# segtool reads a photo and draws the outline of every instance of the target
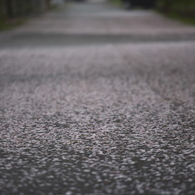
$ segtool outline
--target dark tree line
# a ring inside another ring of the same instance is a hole
[[[157,5],[156,5],[159,10],[165,13],[171,13],[176,14],[180,16],[195,18],[195,0],[157,0]]]
[[[131,9],[137,7],[146,8],[154,8],[164,13],[169,14],[175,15],[186,18],[195,18],[195,0],[119,0],[123,2],[125,7],[129,9],[129,8]]]
[[[151,8],[154,7],[155,3],[155,0],[131,0],[131,6],[135,7],[136,6],[140,6],[147,9],[147,8]]]
[[[145,8],[145,9],[149,8],[153,8],[155,5],[156,0],[121,0],[123,3],[125,7],[125,8],[130,9],[137,7]]]
[[[30,15],[31,14],[35,14],[43,12],[48,9],[50,8],[50,0],[0,0],[0,22],[8,18],[9,19],[21,17]]]

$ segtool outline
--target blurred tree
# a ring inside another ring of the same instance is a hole
[[[170,13],[175,14],[186,17],[195,17],[195,0],[157,0],[157,8],[161,11],[165,13]]]
[[[34,13],[39,13],[44,11],[50,8],[51,2],[51,0],[0,0],[0,15],[5,9],[5,14],[8,18],[12,18],[16,17],[25,16]]]
[[[13,1],[11,0],[5,0],[6,12],[8,18],[12,18],[14,16],[13,9]]]
[[[11,20],[16,18],[22,18],[32,14],[35,15],[43,12],[51,8],[51,0],[0,0],[0,29],[2,25],[3,26],[4,23],[6,23],[7,19]]]
[[[153,8],[155,4],[155,1],[157,0],[122,0],[125,7],[127,8],[131,8],[138,7],[147,9],[148,8]]]
[[[172,18],[178,19],[186,23],[193,24],[195,24],[195,0],[157,0],[156,8],[161,12],[164,13]]]
[[[0,6],[1,4],[0,9],[0,24],[3,23],[6,17],[5,10],[5,1],[4,0],[0,0]]]
[[[51,0],[45,0],[46,9],[50,9],[51,7]]]

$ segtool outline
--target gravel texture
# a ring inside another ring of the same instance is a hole
[[[194,27],[184,25],[161,17],[149,11],[137,11],[127,12],[111,7],[104,3],[98,4],[87,3],[85,4],[74,4],[64,11],[48,14],[39,19],[33,19],[23,26],[6,34],[0,33],[0,171],[0,195],[7,195],[173,195],[195,195],[195,60],[195,50]],[[115,35],[126,41],[115,41],[116,37],[104,42],[107,38]],[[73,39],[67,44],[67,37],[76,35],[79,44]],[[133,39],[125,40],[125,36],[135,36],[137,40]],[[49,40],[55,35],[54,41]],[[85,35],[86,42],[82,40]],[[97,36],[97,41],[92,37]],[[89,34],[92,38],[87,39]],[[141,40],[144,36],[146,41]]]

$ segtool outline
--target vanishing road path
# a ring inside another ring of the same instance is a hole
[[[87,2],[85,3],[73,3],[61,9],[30,20],[22,26],[9,32],[0,33],[0,183],[0,195],[195,195],[195,27],[182,24],[165,18],[151,11],[126,11],[109,5],[103,2]]]

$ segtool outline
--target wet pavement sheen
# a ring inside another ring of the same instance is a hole
[[[151,11],[134,10],[126,11],[104,3],[71,3],[64,9],[46,14],[40,18],[32,19],[22,26],[7,33],[0,33],[0,172],[0,195],[195,195],[195,79],[195,27],[184,25],[178,22],[167,19]]]

